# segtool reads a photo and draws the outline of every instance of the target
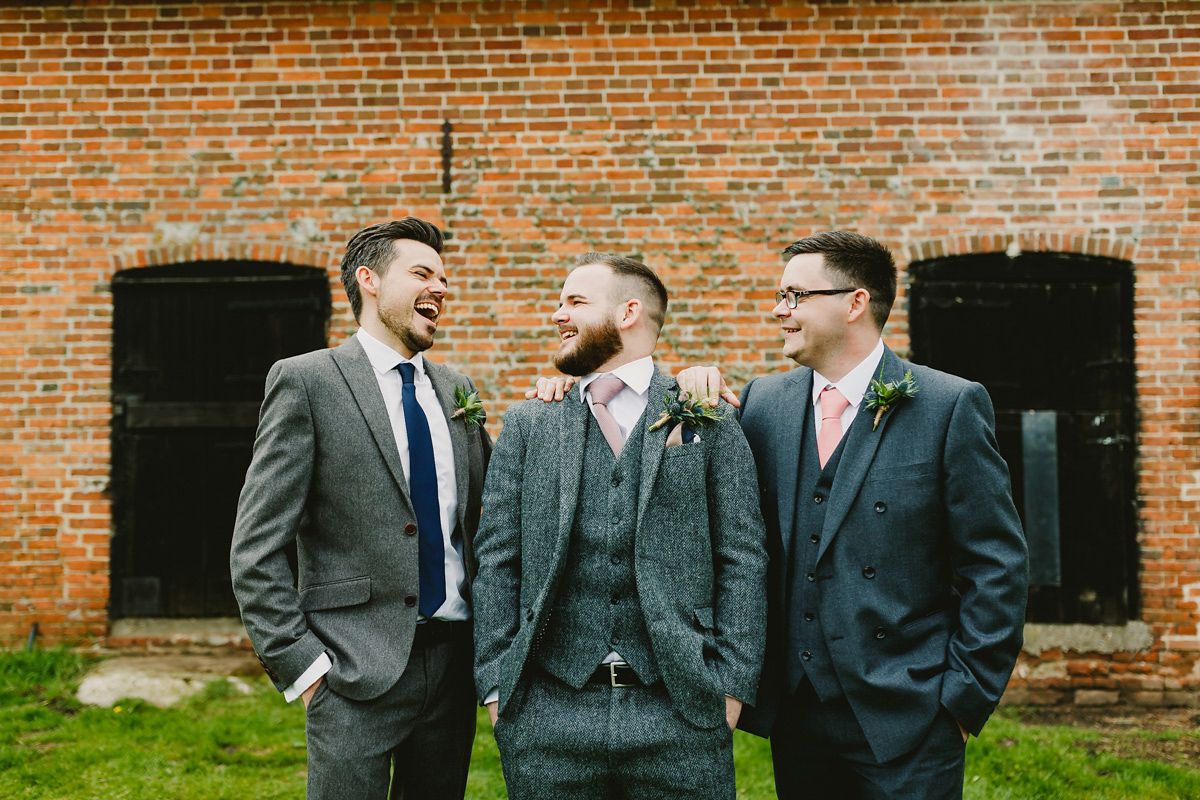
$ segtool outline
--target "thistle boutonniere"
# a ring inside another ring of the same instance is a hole
[[[877,427],[883,414],[896,403],[903,399],[915,397],[918,388],[910,368],[900,381],[882,382],[883,370],[886,359],[886,354],[881,364],[879,377],[871,381],[865,407],[876,411],[872,427],[873,432]]]
[[[651,425],[650,430],[653,431],[669,423],[684,424],[694,427],[700,427],[710,422],[722,419],[723,415],[717,408],[702,404],[698,405],[695,399],[689,394],[685,396],[677,396],[668,391],[663,397],[663,411],[657,421]]]
[[[477,391],[468,393],[461,387],[455,387],[455,404],[457,408],[451,415],[451,419],[463,418],[466,425],[469,429],[472,425],[481,425],[486,416],[483,405]]]

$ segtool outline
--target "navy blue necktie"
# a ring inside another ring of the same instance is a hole
[[[419,613],[430,619],[446,598],[444,543],[440,520],[441,511],[437,487],[437,477],[432,442],[428,420],[416,397],[414,379],[415,367],[410,363],[402,363],[397,366],[402,378],[402,404],[408,441],[410,494],[417,520],[419,552]]]

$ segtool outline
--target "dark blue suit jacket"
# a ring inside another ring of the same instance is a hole
[[[1008,468],[995,446],[993,406],[983,386],[902,360],[885,350],[883,381],[899,380],[910,367],[918,387],[916,397],[899,400],[872,430],[875,413],[863,405],[845,435],[844,448],[827,506],[817,562],[819,613],[838,678],[877,758],[883,762],[913,749],[925,735],[942,705],[970,732],[978,733],[997,704],[1009,678],[1021,646],[1027,587],[1027,552],[1021,525],[1011,498]],[[799,459],[812,408],[812,369],[803,368],[751,381],[742,392],[741,423],[755,458],[770,556],[768,649],[756,707],[743,712],[739,727],[758,735],[769,736],[780,704],[788,691],[784,648],[787,641],[786,599],[788,566],[797,553],[793,525],[797,502]]]

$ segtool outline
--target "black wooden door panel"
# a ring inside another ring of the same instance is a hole
[[[1011,470],[1015,502],[1023,517],[1048,496],[1057,498],[1058,512],[1052,530],[1026,519],[1027,536],[1056,536],[1057,564],[1035,564],[1028,619],[1045,622],[1122,623],[1136,613],[1137,562],[1134,472],[1136,417],[1133,354],[1132,264],[1118,260],[1039,252],[1013,258],[1000,254],[947,258],[911,264],[910,323],[913,360],[981,383],[988,389],[997,410],[997,443]],[[1052,441],[1040,443],[1048,452],[1032,452],[1026,424],[1031,413],[1050,414],[1056,432]],[[1056,486],[1030,484],[1037,497],[1026,497],[1026,472],[1047,456],[1056,460]],[[1030,538],[1031,558],[1048,543],[1044,538]]]
[[[278,359],[325,346],[330,304],[328,278],[323,270],[286,265],[236,262],[207,262],[125,271],[114,277],[113,456],[114,522],[111,616],[203,617],[237,615],[228,569],[228,556],[238,495],[249,463],[266,371]]]

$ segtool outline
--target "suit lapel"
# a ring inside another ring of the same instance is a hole
[[[805,368],[789,372],[789,382],[775,409],[774,435],[779,445],[772,448],[777,455],[776,473],[780,479],[781,487],[777,497],[781,539],[785,564],[792,549],[796,507],[799,500],[797,486],[805,433],[808,429],[808,420],[812,410],[812,395],[813,373],[811,369]]]
[[[882,417],[877,427],[872,431],[876,410],[866,409],[866,395],[846,435],[843,451],[830,493],[830,501],[826,513],[817,558],[821,558],[840,527],[860,490],[884,435],[889,421],[903,406],[898,405],[888,410]],[[903,378],[904,369],[900,360],[885,346],[884,357],[883,383]],[[872,378],[879,376],[877,364]]]
[[[347,383],[354,398],[383,456],[387,466],[405,499],[411,504],[408,485],[389,418],[374,370],[366,354],[356,338],[351,337],[346,343],[332,350],[332,356]]]
[[[670,432],[671,424],[665,425],[652,432],[650,429],[659,416],[663,395],[671,391],[677,391],[677,385],[673,379],[663,375],[655,368],[647,393],[647,405],[643,413],[644,420],[642,448],[641,481],[639,488],[637,522],[639,529],[648,504],[666,447],[666,440]]]
[[[568,541],[578,503],[582,475],[587,417],[591,413],[586,403],[582,401],[579,387],[577,383],[561,403],[553,404],[552,408],[558,419],[559,432],[558,443],[560,450],[558,457],[560,476],[560,497],[558,534],[555,549],[556,554],[566,551],[561,545]],[[546,453],[545,457],[550,458],[553,454]],[[556,561],[561,561],[557,554]]]
[[[451,419],[457,408],[454,396],[456,383],[447,369],[424,358],[426,371],[447,421],[451,440],[455,469],[457,497],[457,521],[460,526],[464,524],[469,491],[468,434],[467,425],[463,419]]]

